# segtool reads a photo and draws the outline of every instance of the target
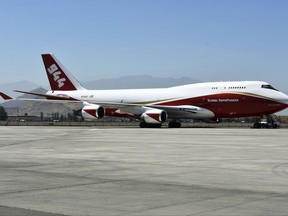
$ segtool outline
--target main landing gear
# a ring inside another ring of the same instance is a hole
[[[171,121],[170,123],[169,121],[168,127],[171,128],[180,128],[181,127],[181,123],[176,121]]]
[[[162,124],[153,124],[147,123],[143,121],[143,123],[142,121],[139,125],[140,128],[161,128],[162,126]],[[181,127],[181,123],[176,121],[171,121],[170,123],[169,121],[168,128],[179,128]]]
[[[143,123],[142,121],[139,125],[140,128],[161,128],[162,126],[162,124],[153,124],[147,123],[143,121]]]
[[[276,115],[267,115],[265,119],[265,117],[261,117],[257,118],[257,120],[254,124],[252,128],[279,128],[280,126],[280,124],[278,120],[277,119]]]

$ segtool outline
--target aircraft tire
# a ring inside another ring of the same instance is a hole
[[[140,128],[147,128],[148,126],[146,122],[141,122],[139,125]]]
[[[181,127],[181,123],[180,122],[176,122],[172,121],[173,122],[169,122],[168,127],[171,128],[180,128]]]
[[[261,128],[261,126],[257,121],[255,124],[254,122],[253,128]]]
[[[150,124],[145,122],[141,122],[139,125],[140,128],[161,128],[162,126],[162,124]]]

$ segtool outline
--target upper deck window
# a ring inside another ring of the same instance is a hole
[[[270,90],[280,91],[276,89],[270,85],[266,84],[268,85],[262,85],[261,88],[272,89]]]
[[[232,87],[228,87],[228,89],[246,89],[246,87],[242,86],[236,86]],[[225,86],[225,88],[226,88],[226,87]]]

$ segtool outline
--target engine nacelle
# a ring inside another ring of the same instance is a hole
[[[104,117],[105,113],[105,109],[101,106],[93,104],[88,104],[86,105],[82,108],[81,113],[83,118],[89,120],[94,120],[99,119]]]
[[[165,111],[157,109],[150,109],[152,110],[148,110],[141,115],[141,119],[143,119],[146,123],[153,124],[157,124],[165,122],[167,119],[167,113]]]

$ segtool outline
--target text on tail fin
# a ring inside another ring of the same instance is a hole
[[[51,90],[67,91],[84,89],[80,84],[70,73],[52,54],[42,54],[42,58],[44,63],[45,68],[51,88]]]

